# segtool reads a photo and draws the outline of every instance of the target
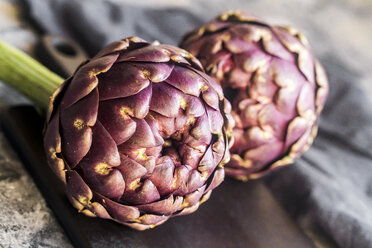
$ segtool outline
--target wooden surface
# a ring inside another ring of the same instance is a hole
[[[190,215],[173,218],[157,228],[151,230],[140,232],[110,221],[94,218],[90,218],[78,213],[70,204],[64,194],[64,188],[62,184],[54,175],[46,163],[42,146],[42,130],[43,122],[32,107],[28,106],[12,107],[2,115],[2,127],[7,137],[27,169],[34,179],[39,189],[72,242],[77,247],[198,247],[276,247],[280,248],[295,247],[314,247],[312,242],[290,218],[276,201],[262,182],[258,180],[244,183],[229,179],[224,182],[221,186],[214,190],[210,199],[200,207],[198,211]]]

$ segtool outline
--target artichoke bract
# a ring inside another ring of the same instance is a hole
[[[204,73],[199,61],[186,51],[169,45],[151,44],[137,37],[132,37],[111,43],[82,66],[53,93],[48,111],[44,142],[49,164],[56,174],[66,185],[67,196],[75,208],[87,215],[113,220],[139,230],[151,228],[164,222],[171,216],[189,214],[196,210],[200,204],[207,200],[212,190],[224,180],[224,165],[229,159],[228,145],[232,135],[233,118],[230,114],[231,108],[230,104],[224,97],[222,89],[214,80]]]
[[[223,87],[226,98],[230,100],[232,105],[232,111],[236,124],[234,131],[235,142],[231,150],[231,159],[225,169],[227,174],[241,180],[246,180],[259,177],[274,169],[293,163],[294,159],[299,156],[310,147],[317,132],[317,120],[325,103],[328,92],[328,81],[324,70],[312,53],[305,37],[292,27],[271,26],[258,18],[241,11],[231,11],[222,14],[215,19],[199,28],[190,32],[184,36],[180,46],[196,56],[201,62],[208,74],[216,79]]]

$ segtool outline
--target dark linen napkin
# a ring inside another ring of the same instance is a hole
[[[276,171],[265,177],[265,182],[285,208],[308,233],[317,237],[326,237],[329,241],[319,243],[343,247],[372,247],[372,107],[364,93],[356,84],[358,74],[348,69],[335,54],[320,54],[320,60],[325,67],[330,80],[330,94],[319,124],[319,133],[313,146],[293,165]],[[44,32],[68,36],[79,42],[90,55],[94,55],[100,48],[112,41],[134,35],[139,36],[149,41],[158,40],[163,43],[176,45],[186,31],[196,27],[218,14],[221,8],[215,6],[213,1],[201,3],[192,1],[193,4],[182,7],[157,8],[132,6],[118,1],[78,0],[23,0],[27,11],[37,27]]]

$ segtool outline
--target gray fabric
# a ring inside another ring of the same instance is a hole
[[[314,39],[318,54],[329,75],[331,86],[330,96],[320,122],[319,134],[312,148],[293,165],[274,172],[263,179],[288,211],[309,234],[325,236],[329,241],[319,243],[344,247],[372,247],[372,145],[372,109],[364,94],[356,85],[359,75],[342,62],[336,53],[324,53],[323,42],[328,39]],[[42,30],[69,36],[80,42],[89,53],[93,54],[110,41],[133,35],[139,36],[150,41],[156,40],[175,45],[181,37],[183,33],[207,21],[223,9],[220,4],[196,2],[183,8],[166,8],[152,9],[148,7],[135,7],[127,4],[99,1],[58,0],[50,1],[24,0],[30,8],[30,13]],[[307,23],[314,19],[299,17],[292,24],[306,27],[311,37],[322,37],[324,30],[312,28]],[[243,6],[242,1],[231,1],[231,8]],[[291,14],[296,15],[293,5]],[[287,8],[282,6],[283,13]],[[270,13],[270,6],[266,8]],[[317,1],[318,5],[323,1]]]
[[[319,124],[319,133],[312,148],[307,152],[293,165],[275,172],[264,179],[279,200],[294,217],[306,228],[311,230],[322,229],[342,247],[372,247],[372,153],[371,149],[372,135],[372,110],[362,91],[350,83],[357,76],[345,68],[335,65],[333,61],[323,60],[330,77],[331,89],[327,104]]]

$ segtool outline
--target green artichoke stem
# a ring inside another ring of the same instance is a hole
[[[59,76],[48,69],[31,57],[20,50],[0,40],[0,81],[1,81],[10,86],[25,96],[33,102],[35,106],[45,110],[48,105],[50,97],[57,87],[63,83],[64,79]]]

